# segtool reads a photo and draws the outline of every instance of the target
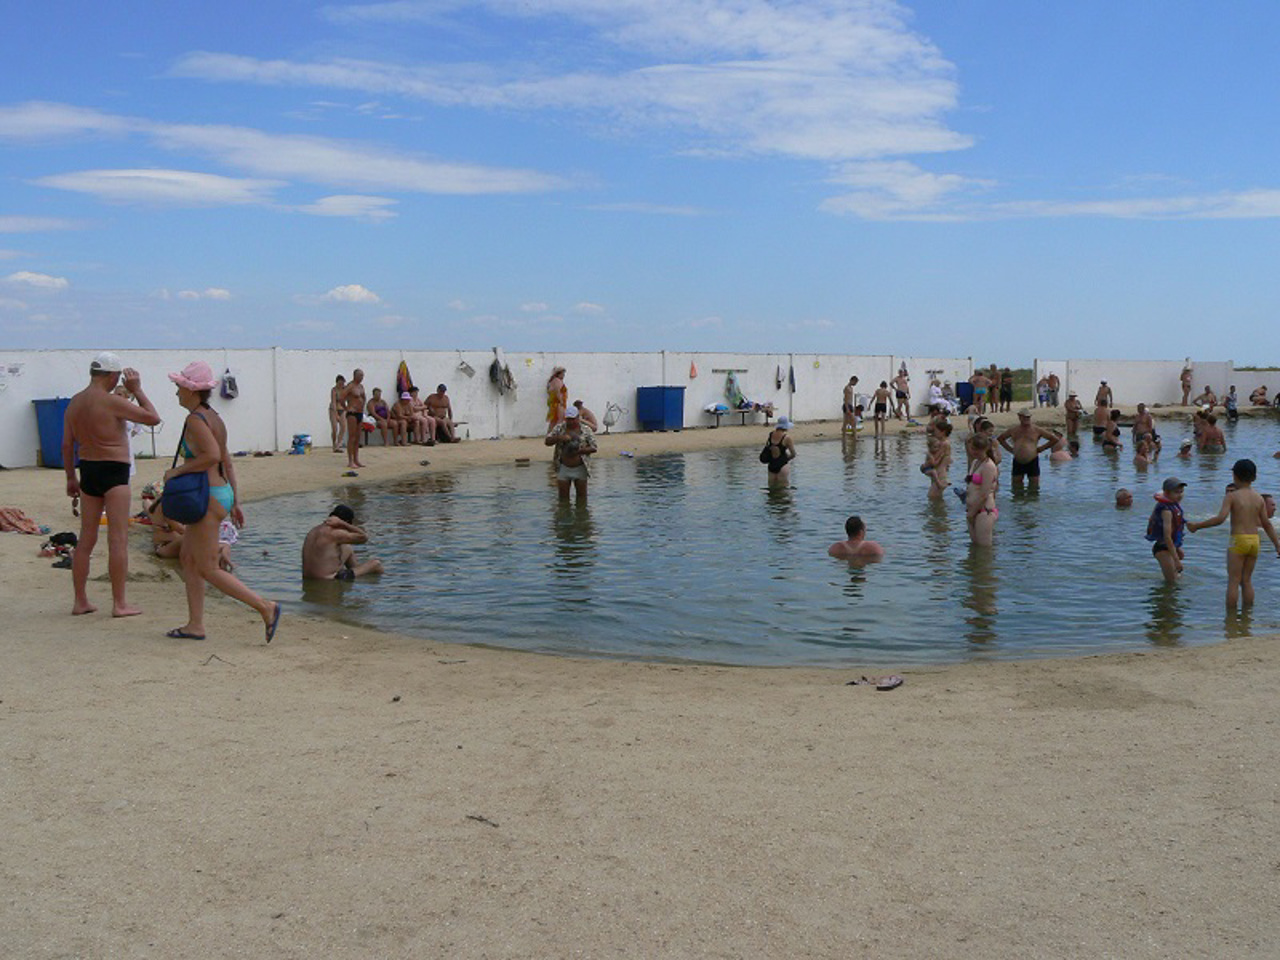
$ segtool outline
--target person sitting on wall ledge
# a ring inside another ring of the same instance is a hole
[[[450,399],[447,395],[447,387],[443,383],[438,385],[436,392],[429,395],[426,400],[426,409],[435,422],[435,431],[433,436],[442,442],[455,443],[459,441],[456,431]]]
[[[406,390],[400,394],[400,398],[391,407],[389,417],[395,433],[397,445],[407,445],[414,434],[416,423],[416,415],[412,406],[412,395]]]
[[[382,397],[382,388],[373,388],[371,397],[366,406],[366,413],[374,419],[374,428],[380,430],[384,446],[390,445],[389,437],[397,433],[397,427],[390,417],[390,408]]]
[[[1208,408],[1206,412],[1211,412],[1214,407],[1218,404],[1218,399],[1211,387],[1206,386],[1203,392],[1193,400],[1195,406]]]
[[[1250,395],[1250,404],[1257,406],[1269,406],[1270,402],[1267,395],[1268,391],[1266,385],[1261,385],[1254,390]]]

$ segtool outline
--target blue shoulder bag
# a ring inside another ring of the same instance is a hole
[[[184,524],[196,523],[204,517],[208,510],[209,494],[209,485],[207,472],[202,470],[173,477],[165,483],[161,499],[161,509],[166,518]],[[170,469],[175,468],[185,438],[186,422]]]

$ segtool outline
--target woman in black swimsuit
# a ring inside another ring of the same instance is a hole
[[[771,486],[788,484],[789,480],[789,464],[796,456],[794,444],[788,433],[793,423],[787,416],[781,416],[778,421],[777,427],[771,431],[760,456],[760,461],[768,466],[768,481]]]

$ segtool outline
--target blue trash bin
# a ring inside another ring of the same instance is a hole
[[[651,431],[679,430],[683,429],[684,385],[671,386],[637,387],[636,416],[642,430]]]
[[[48,468],[63,468],[62,447],[65,413],[71,398],[56,398],[54,399],[38,399],[31,401],[35,405],[40,446],[40,457],[41,465]]]
[[[973,384],[966,381],[960,381],[955,384],[955,391],[960,411],[962,413],[968,409],[973,403],[974,399],[974,388]]]

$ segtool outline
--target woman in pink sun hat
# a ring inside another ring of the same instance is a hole
[[[207,472],[209,485],[209,508],[200,520],[187,525],[179,554],[187,595],[189,618],[185,625],[167,632],[169,637],[177,639],[204,639],[204,583],[208,582],[225,594],[257,610],[264,620],[267,642],[271,641],[277,628],[282,608],[279,602],[266,600],[251,590],[230,572],[220,569],[218,561],[219,523],[229,516],[237,528],[244,525],[244,516],[236,500],[236,478],[232,459],[228,451],[226,427],[221,417],[207,403],[218,381],[211,367],[203,361],[194,361],[177,373],[170,373],[168,378],[176,384],[179,403],[188,411],[179,448],[184,462],[166,472],[165,482],[178,475]]]

